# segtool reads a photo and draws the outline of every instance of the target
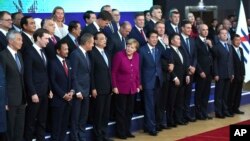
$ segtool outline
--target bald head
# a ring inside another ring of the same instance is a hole
[[[200,36],[205,37],[209,36],[208,35],[208,26],[205,24],[200,24],[198,27],[198,31]]]

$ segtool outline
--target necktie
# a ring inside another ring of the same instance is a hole
[[[143,38],[146,40],[146,39],[143,29],[141,29],[140,32]]]
[[[104,51],[105,50],[101,51],[102,57],[103,55],[104,60],[107,65],[108,66],[109,66],[108,63],[108,59]]]
[[[240,49],[237,49],[237,53],[240,60],[241,60],[241,56]]]
[[[79,45],[77,39],[75,39],[75,44],[77,48]]]
[[[206,47],[207,51],[209,51],[209,50],[206,39],[204,39],[204,43]]]
[[[15,59],[19,72],[21,72],[21,64],[18,56],[16,52],[15,55]]]
[[[190,45],[189,38],[186,38],[186,43],[188,52],[190,53]]]
[[[153,59],[155,62],[155,48],[153,48],[151,49],[152,53],[151,51]]]
[[[179,33],[178,27],[175,27],[176,34],[177,33]]]
[[[122,37],[121,41],[122,39],[122,46],[124,50],[126,47],[126,43],[124,38]]]
[[[224,43],[225,50],[226,49],[229,53],[229,51],[227,43]]]
[[[183,64],[183,58],[180,52],[179,53],[179,49],[176,49],[176,51],[180,59],[182,64]]]
[[[46,66],[46,62],[45,57],[43,51],[44,53],[43,49],[40,49],[41,55],[42,60],[44,65]]]
[[[68,76],[68,68],[65,60],[61,61],[63,62],[63,66],[66,76]]]
[[[114,29],[112,25],[112,23],[110,23],[109,26],[110,28],[112,33],[114,33]]]
[[[57,42],[55,37],[53,36],[51,36],[51,39],[53,43],[54,44],[58,43]]]

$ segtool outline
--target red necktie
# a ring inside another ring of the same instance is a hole
[[[53,43],[54,44],[58,43],[57,42],[56,38],[53,36],[51,36],[51,39]]]
[[[142,29],[141,28],[140,32],[143,38],[146,40],[146,38],[144,33]]]
[[[65,60],[61,61],[63,62],[63,66],[66,76],[68,76],[68,70],[67,65]]]

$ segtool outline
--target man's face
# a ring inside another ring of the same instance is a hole
[[[24,29],[26,32],[33,33],[36,31],[36,27],[35,22],[33,18],[31,18],[27,19],[28,22],[25,26],[24,24]]]
[[[106,46],[107,39],[105,35],[102,33],[101,33],[97,35],[97,39],[95,41],[95,45],[101,48],[105,48]]]
[[[160,23],[156,25],[155,29],[159,35],[159,36],[163,36],[165,33],[165,24],[161,23]]]
[[[49,31],[51,35],[53,35],[55,31],[55,24],[53,20],[47,20],[45,23],[44,28],[48,30]]]
[[[207,37],[208,35],[208,29],[207,25],[200,25],[200,35],[203,37]]]
[[[13,48],[12,49],[16,50],[16,51],[21,49],[23,43],[21,34],[15,34],[15,38],[14,39],[10,39],[9,41],[9,45]]]
[[[120,30],[120,32],[123,37],[127,37],[131,31],[132,29],[131,25],[130,24],[128,25],[124,26],[126,27],[121,27]]]
[[[155,47],[158,41],[158,34],[154,33],[153,33],[149,36],[148,41],[148,43],[152,46],[154,47],[154,45]]]
[[[232,43],[235,47],[239,47],[241,43],[241,41],[240,37],[234,37],[234,38],[232,42]]]
[[[76,28],[73,29],[73,34],[77,37],[79,37],[81,32],[81,25],[78,23]]]
[[[135,20],[135,24],[140,28],[143,28],[145,24],[145,19],[143,15],[142,16],[138,16]]]
[[[65,58],[69,57],[68,56],[69,50],[68,51],[68,46],[65,42],[65,44],[62,44],[60,49],[57,49],[57,53],[60,57]]]
[[[5,13],[1,19],[0,20],[0,27],[6,30],[10,30],[8,29],[12,28],[12,22],[11,15]]]
[[[37,37],[37,42],[40,47],[45,48],[49,42],[50,35],[48,33],[44,33],[42,37]]]
[[[154,9],[152,12],[153,19],[154,18],[158,20],[161,20],[162,18],[162,10],[160,9]]]
[[[192,29],[192,25],[190,24],[185,24],[183,28],[182,26],[182,30],[183,34],[185,34],[187,36],[191,35]]]
[[[178,25],[180,20],[180,14],[175,13],[174,12],[170,18],[171,23],[175,25]]]

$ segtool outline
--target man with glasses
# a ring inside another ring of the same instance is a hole
[[[0,51],[1,51],[7,47],[8,42],[6,38],[6,35],[8,31],[12,26],[12,22],[11,15],[9,12],[5,11],[0,11]]]

